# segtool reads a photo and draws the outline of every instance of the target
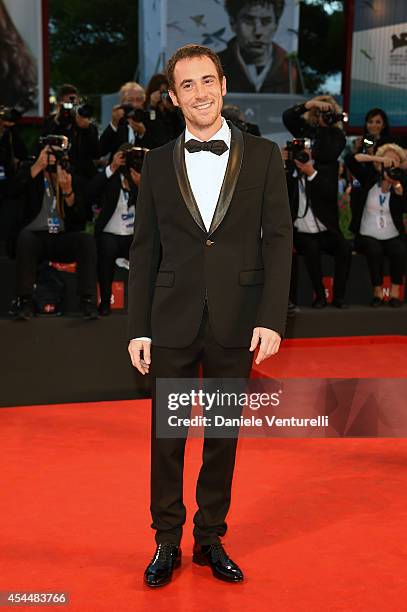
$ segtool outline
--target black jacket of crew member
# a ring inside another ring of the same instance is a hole
[[[365,205],[367,201],[369,191],[381,178],[380,173],[375,170],[372,163],[368,164],[360,163],[356,160],[354,154],[350,154],[345,157],[345,163],[351,172],[361,184],[358,190],[358,197],[351,200],[352,218],[350,229],[353,233],[358,234],[359,232]],[[389,204],[390,213],[395,226],[401,235],[405,235],[405,227],[403,221],[403,216],[407,211],[407,199],[405,193],[401,196],[397,194],[391,189]],[[404,191],[406,188],[406,184],[404,184]]]
[[[102,231],[111,218],[116,208],[122,186],[120,171],[117,171],[108,179],[105,171],[98,173],[91,181],[88,186],[89,197],[100,207],[100,212],[95,223],[95,233],[98,234]],[[128,203],[129,207],[136,204],[138,190],[132,181],[129,181],[130,193]]]

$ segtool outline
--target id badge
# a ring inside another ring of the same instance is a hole
[[[2,165],[0,165],[0,181],[2,181],[6,180],[6,178],[5,167]]]
[[[51,234],[55,234],[59,232],[61,228],[61,222],[58,216],[50,216],[52,217],[48,217],[48,232]]]
[[[378,228],[380,230],[382,230],[386,228],[386,220],[384,216],[380,215],[378,215],[376,219]]]

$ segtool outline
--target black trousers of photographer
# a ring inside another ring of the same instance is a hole
[[[407,249],[404,237],[399,236],[386,240],[381,240],[368,236],[356,235],[355,246],[357,251],[366,256],[372,284],[375,288],[383,285],[383,275],[384,259],[387,255],[390,265],[390,275],[392,284],[399,285],[403,284],[403,278],[405,270]]]
[[[351,247],[341,234],[327,230],[325,231],[316,233],[294,232],[294,245],[297,253],[304,256],[305,264],[309,275],[317,298],[320,299],[325,299],[325,292],[323,282],[322,259],[322,254],[327,253],[334,257],[334,275],[333,300],[342,300],[344,299],[351,261]]]
[[[40,262],[45,260],[69,263],[77,262],[77,292],[79,296],[95,298],[96,294],[96,248],[93,236],[82,232],[63,232],[51,234],[46,231],[34,231],[23,229],[20,233],[17,241],[16,254],[16,270],[17,274],[16,285],[16,294],[21,297],[31,297],[33,293],[33,288],[36,278],[37,266]]]
[[[100,298],[102,306],[109,306],[110,302],[115,269],[115,260],[120,257],[129,259],[129,250],[133,239],[133,235],[117,235],[106,232],[100,232],[96,237],[98,267],[98,278],[100,289]]]

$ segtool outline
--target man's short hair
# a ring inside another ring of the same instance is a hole
[[[225,9],[228,14],[230,18],[236,19],[238,14],[244,7],[254,5],[260,5],[267,6],[272,5],[274,9],[276,20],[279,21],[284,10],[285,0],[225,0]]]
[[[79,94],[78,88],[71,84],[65,83],[60,86],[57,91],[57,100],[59,101],[64,97],[67,95],[73,95],[78,96]]]
[[[125,83],[120,87],[119,94],[120,99],[123,99],[125,96],[129,91],[137,90],[141,91],[145,96],[145,91],[143,87],[138,82],[134,81],[130,81]]]
[[[175,91],[175,85],[174,72],[177,62],[184,59],[191,59],[195,57],[207,57],[212,60],[215,65],[220,81],[222,81],[224,75],[221,63],[219,57],[213,50],[208,47],[194,44],[189,44],[178,49],[170,58],[167,63],[166,70],[167,77],[170,90]]]

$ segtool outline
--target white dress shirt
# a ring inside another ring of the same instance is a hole
[[[307,205],[306,188],[304,176],[299,176],[298,181],[299,199],[298,214],[297,218],[294,222],[294,226],[299,232],[308,233],[318,233],[326,230],[327,229],[321,221],[319,221],[312,211],[311,206],[309,206],[307,212],[305,213]],[[307,177],[306,181],[312,181],[318,175],[316,170],[312,175]]]
[[[376,184],[369,190],[361,221],[360,232],[361,235],[372,237],[381,240],[385,240],[393,238],[400,234],[393,221],[391,214],[389,205],[390,201],[390,191],[383,193],[379,185]]]
[[[209,230],[219,196],[225,173],[229,157],[231,136],[231,131],[226,121],[222,117],[222,127],[208,140],[224,140],[229,149],[221,155],[217,155],[209,151],[202,151],[191,153],[185,149],[185,159],[188,178],[201,215],[207,230]],[[185,134],[185,142],[194,139],[202,142],[202,140],[196,137],[186,127]]]
[[[122,187],[120,191],[118,200],[113,214],[102,231],[105,232],[121,236],[132,235],[134,231],[135,211],[135,205],[128,206],[129,192],[124,189],[124,178],[122,174],[120,176]],[[105,170],[106,177],[110,179],[113,173],[109,165]]]
[[[203,221],[207,230],[209,230],[218,200],[224,178],[229,157],[231,137],[231,131],[225,119],[222,117],[222,127],[208,140],[224,140],[229,149],[221,155],[217,155],[209,151],[202,151],[191,153],[185,149],[185,159],[188,178],[194,196],[196,201]],[[203,141],[193,135],[186,127],[185,132],[185,142],[192,139]],[[151,340],[150,338],[144,337],[138,337],[137,340]]]

